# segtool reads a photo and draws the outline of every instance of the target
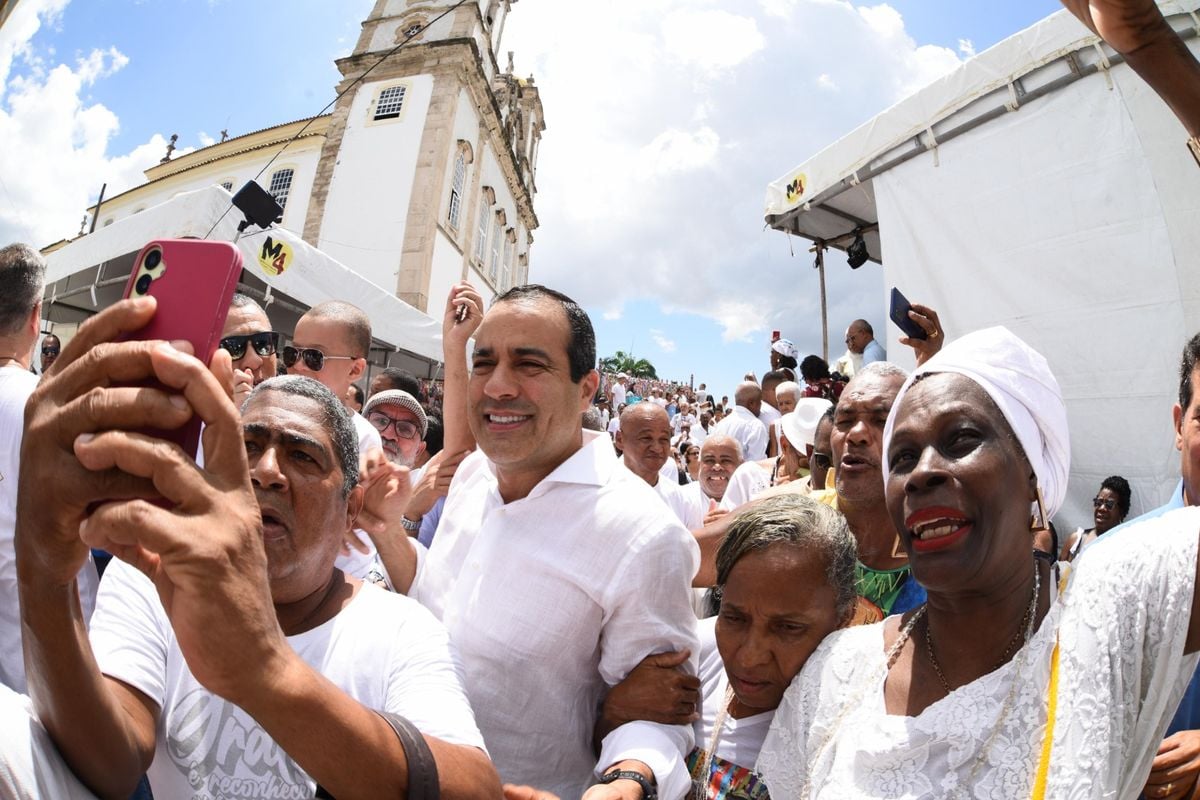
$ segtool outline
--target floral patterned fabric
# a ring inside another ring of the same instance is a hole
[[[967,798],[1007,800],[1030,798],[1046,726],[1052,650],[1060,642],[1057,708],[1045,797],[1050,798],[1137,798],[1167,725],[1199,659],[1183,655],[1196,572],[1200,510],[1193,507],[1108,535],[1087,550],[1067,573],[1064,593],[1056,598],[1035,636],[1003,667],[955,690],[914,717],[888,715],[885,708],[883,623],[836,632],[821,645],[786,693],[760,754],[757,769],[775,798]]]

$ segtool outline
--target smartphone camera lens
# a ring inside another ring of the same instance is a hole
[[[139,295],[145,295],[148,291],[153,280],[151,276],[147,274],[142,274],[137,280],[135,286],[135,292]],[[150,260],[148,257],[147,262]]]
[[[152,250],[147,255],[145,259],[144,265],[148,270],[152,270],[158,267],[162,259],[162,253],[158,250]]]

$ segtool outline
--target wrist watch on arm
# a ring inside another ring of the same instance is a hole
[[[643,800],[657,800],[657,791],[652,781],[648,779],[640,773],[632,770],[613,770],[604,774],[599,781],[600,784],[609,784],[618,780],[630,780],[639,784],[642,789],[642,796]]]
[[[421,520],[419,519],[414,521],[405,515],[401,515],[400,523],[404,530],[410,533],[414,533],[419,532],[421,525]]]

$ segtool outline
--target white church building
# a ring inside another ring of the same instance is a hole
[[[145,170],[146,182],[92,206],[96,234],[185,193],[218,185],[233,193],[267,167],[258,181],[283,207],[281,227],[415,309],[437,319],[451,285],[466,278],[487,298],[529,278],[529,251],[538,222],[534,209],[538,147],[546,124],[535,80],[514,77],[511,53],[503,70],[498,59],[505,22],[515,0],[473,0],[457,6],[445,0],[376,0],[352,54],[335,62],[343,78],[335,90],[341,95],[331,113],[251,132],[164,161]],[[407,39],[400,50],[379,60]]]

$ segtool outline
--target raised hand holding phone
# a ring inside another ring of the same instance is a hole
[[[158,302],[154,316],[144,328],[127,336],[127,340],[187,341],[193,353],[203,364],[209,363],[218,346],[231,300],[241,273],[242,261],[240,252],[231,243],[186,239],[176,240],[164,239],[149,242],[137,256],[124,293],[125,298],[153,297]],[[201,422],[197,416],[175,430],[145,430],[147,434],[176,443],[194,460],[198,448]]]

